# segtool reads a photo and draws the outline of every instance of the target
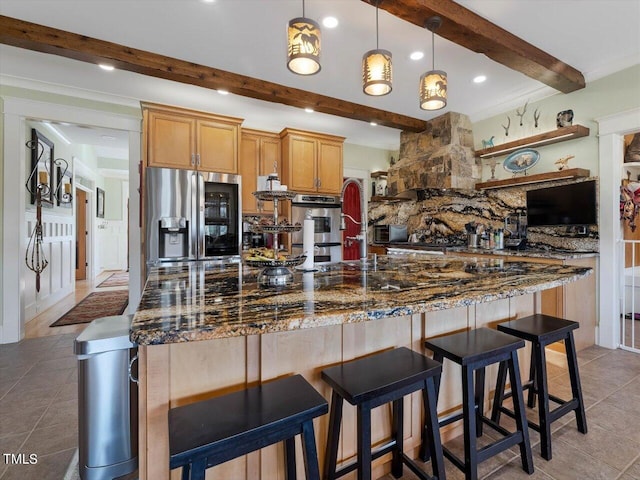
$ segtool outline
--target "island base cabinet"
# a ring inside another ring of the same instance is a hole
[[[140,363],[140,479],[159,480],[180,480],[180,470],[169,472],[168,412],[169,408],[243,389],[258,383],[300,373],[330,402],[332,389],[321,380],[321,369],[380,351],[403,346],[430,356],[423,346],[425,338],[483,326],[492,326],[496,323],[540,311],[539,294],[531,294],[472,306],[363,322],[244,337],[237,337],[164,345],[139,347]],[[277,444],[209,469],[206,478],[231,478],[235,480],[280,480],[284,478],[283,447]],[[420,447],[423,416],[420,392],[404,397],[404,446],[406,454],[416,459]],[[460,367],[446,361],[438,406],[440,415],[457,410],[461,403]],[[353,459],[356,455],[356,409],[345,401],[338,461]],[[375,445],[386,441],[391,435],[391,405],[386,405],[372,410],[372,438]],[[329,414],[313,420],[321,470],[324,463]],[[391,454],[373,461],[373,478],[379,478],[390,472]],[[443,442],[460,434],[461,426],[452,425],[442,430]],[[496,369],[487,369],[485,390],[492,393],[497,373]],[[301,442],[296,438],[298,478],[304,478]],[[521,348],[520,357],[523,377],[528,371],[528,354]],[[491,395],[487,395],[485,411],[489,411]],[[356,478],[353,473],[344,478]]]

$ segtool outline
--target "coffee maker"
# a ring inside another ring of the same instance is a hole
[[[525,212],[518,212],[514,214],[507,216],[504,221],[505,223],[505,230],[508,234],[508,237],[504,241],[504,247],[510,249],[521,250],[526,247],[527,239],[527,218]]]

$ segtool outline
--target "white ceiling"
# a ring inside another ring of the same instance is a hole
[[[341,22],[336,29],[322,28],[322,72],[310,77],[296,76],[286,69],[286,24],[291,18],[302,16],[302,0],[217,0],[210,4],[195,0],[1,0],[1,14],[273,82],[427,120],[450,110],[467,114],[475,121],[558,92],[536,81],[435,35],[435,67],[448,72],[448,107],[438,112],[425,112],[418,108],[417,93],[420,74],[431,68],[431,33],[379,10],[379,45],[393,53],[393,92],[385,97],[370,97],[361,92],[361,59],[363,52],[375,48],[375,9],[360,0],[306,0],[306,16],[318,20],[332,14]],[[209,90],[122,71],[105,72],[90,64],[2,45],[0,49],[0,79],[3,84],[29,86],[64,93],[67,86],[82,90],[80,95],[138,107],[139,100],[170,104],[245,118],[245,127],[277,131],[287,126],[347,136],[347,143],[397,150],[400,138],[398,130],[316,113],[309,114],[299,109],[233,95],[223,96]],[[457,0],[461,4],[582,72],[587,82],[640,63],[640,0]],[[413,50],[423,50],[426,56],[418,62],[408,59]],[[482,84],[474,84],[471,79],[481,73],[489,78]],[[79,132],[67,131],[74,142]]]

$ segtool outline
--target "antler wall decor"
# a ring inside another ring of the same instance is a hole
[[[534,128],[538,128],[538,122],[541,114],[538,108],[537,107],[533,114],[534,120]]]
[[[44,146],[37,140],[31,140],[26,143],[27,148],[36,152],[37,161],[33,163],[33,167],[25,185],[28,192],[35,197],[36,211],[36,223],[30,235],[25,256],[26,266],[36,274],[36,292],[40,291],[40,275],[48,264],[43,248],[42,203],[53,204],[53,197],[58,195],[61,203],[70,203],[72,199],[72,193],[64,191],[60,196],[61,179],[68,170],[68,162],[61,158],[52,160],[51,165],[45,164],[46,172],[38,172],[38,164],[44,153]],[[61,168],[62,173],[52,193],[48,178],[52,173],[54,166]]]
[[[509,116],[507,116],[507,125],[502,125],[503,128],[505,132],[505,136],[508,136],[509,132],[510,124],[511,120]]]
[[[516,109],[516,114],[519,118],[520,116],[520,126],[523,126],[523,118],[526,112],[528,104],[528,99],[524,106],[522,111],[521,113],[519,109]]]

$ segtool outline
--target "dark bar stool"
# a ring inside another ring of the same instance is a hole
[[[528,406],[534,408],[537,396],[539,424],[528,421],[529,426],[541,434],[541,454],[544,459],[551,460],[552,456],[551,435],[551,423],[570,412],[575,411],[577,427],[581,433],[587,434],[587,426],[582,392],[579,376],[573,330],[578,329],[580,323],[542,314],[529,316],[497,325],[498,330],[523,339],[532,342],[530,377],[528,382],[522,386],[522,390],[528,390]],[[547,380],[545,348],[548,344],[564,340],[573,399],[563,400],[549,393]],[[506,379],[506,366],[500,366],[491,419],[499,423],[501,412],[513,417],[513,412],[503,406],[503,399],[510,397],[512,393],[504,394]],[[561,405],[553,410],[550,410],[549,400]]]
[[[474,330],[433,338],[425,341],[426,348],[434,352],[434,359],[440,363],[446,358],[462,366],[463,412],[439,420],[439,427],[445,426],[462,419],[464,424],[464,460],[460,459],[447,448],[443,447],[444,455],[458,468],[465,473],[465,480],[477,480],[477,464],[515,445],[519,445],[523,470],[530,474],[534,471],[522,392],[519,388],[521,384],[518,362],[517,349],[524,347],[524,341],[509,335],[486,328],[479,328]],[[493,363],[507,364],[509,368],[511,384],[517,386],[514,407],[517,428],[515,432],[510,432],[488,418],[483,414],[484,396],[485,368]],[[477,437],[482,436],[483,422],[505,436],[492,444],[477,449]],[[439,391],[439,378],[436,385]]]
[[[428,480],[432,478],[420,469],[403,451],[403,397],[421,389],[426,420],[422,434],[428,441],[433,473],[438,480],[445,480],[445,473],[439,431],[437,424],[435,381],[441,375],[442,365],[407,348],[401,347],[331,367],[322,371],[322,377],[333,389],[324,473],[324,480],[332,480],[358,469],[358,480],[371,479],[371,461],[392,451],[392,473],[396,479],[402,477],[403,463],[422,480]],[[345,399],[357,408],[357,460],[336,471],[343,403]],[[373,453],[371,447],[371,409],[393,401],[392,440]]]
[[[328,406],[326,401],[300,374],[222,396],[174,408],[169,411],[170,469],[183,467],[182,480],[204,480],[206,469],[280,441],[285,441],[286,480],[296,480],[295,436],[301,434],[302,438],[306,475],[307,480],[319,480],[319,468],[312,419],[328,412]]]

